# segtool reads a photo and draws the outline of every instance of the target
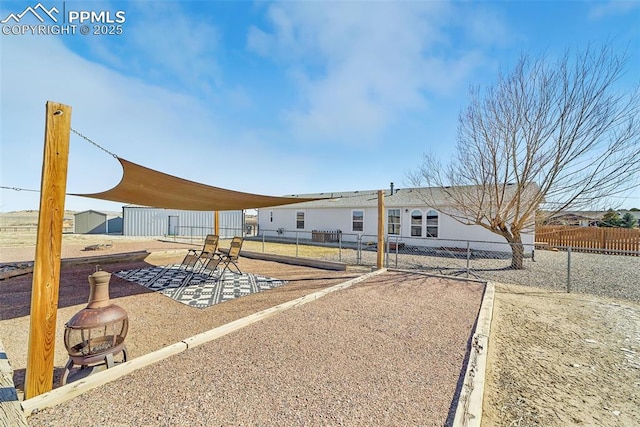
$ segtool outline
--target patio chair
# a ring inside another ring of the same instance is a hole
[[[232,240],[228,252],[218,252],[216,257],[209,258],[201,271],[208,270],[212,272],[220,270],[220,278],[226,270],[230,269],[232,264],[234,266],[238,273],[243,274],[242,273],[237,263],[243,242],[243,237],[236,236]],[[222,265],[222,270],[219,269]]]
[[[219,255],[218,251],[219,235],[207,235],[202,250],[189,249],[179,268],[190,271],[199,272],[203,270],[210,261],[210,260],[215,258]]]

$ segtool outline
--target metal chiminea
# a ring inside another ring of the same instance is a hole
[[[69,379],[73,380],[83,378],[92,373],[94,369],[105,365],[109,369],[116,364],[127,361],[127,351],[124,342],[128,329],[128,316],[126,310],[110,302],[109,294],[109,283],[111,274],[100,270],[98,266],[93,274],[88,277],[90,288],[89,300],[87,306],[74,315],[65,325],[64,341],[69,357],[61,382],[63,386]],[[122,352],[121,360],[115,361],[113,357]]]

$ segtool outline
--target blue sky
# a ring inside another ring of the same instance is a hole
[[[631,90],[640,76],[640,1],[518,1],[446,2],[442,1],[308,2],[156,1],[112,2],[40,1],[45,8],[69,11],[109,11],[112,20],[118,10],[125,12],[120,35],[0,35],[0,185],[39,190],[42,165],[44,110],[47,99],[72,105],[72,127],[122,158],[184,178],[229,189],[272,195],[388,188],[390,181],[398,188],[409,185],[406,173],[419,167],[424,152],[434,152],[446,160],[455,144],[458,112],[467,104],[469,86],[492,84],[499,70],[511,67],[521,53],[556,55],[573,48],[610,41],[617,50],[629,49],[631,60],[626,77],[619,82],[619,90]],[[71,193],[99,192],[114,186],[122,176],[118,161],[72,134],[67,189]],[[40,198],[36,192],[0,190],[0,212],[38,208]],[[119,210],[123,204],[70,196],[66,199],[66,209]],[[39,3],[2,1],[0,19]],[[640,189],[610,202],[621,208],[640,207]],[[33,16],[25,16],[20,23],[39,24]]]

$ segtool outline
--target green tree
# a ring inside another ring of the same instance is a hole
[[[617,212],[610,208],[603,216],[601,220],[597,223],[599,227],[620,227],[622,224],[622,220]]]
[[[432,154],[426,154],[421,166],[408,176],[413,185],[427,188],[421,191],[423,201],[462,223],[479,225],[503,237],[512,247],[512,268],[524,269],[522,233],[533,228],[537,209],[543,209],[550,216],[567,209],[581,209],[610,196],[624,193],[638,184],[640,177],[640,84],[634,91],[622,92],[616,90],[616,82],[624,75],[630,59],[628,54],[615,52],[609,45],[599,50],[588,47],[574,55],[569,51],[556,62],[544,56],[533,58],[523,55],[512,71],[499,74],[496,82],[486,90],[471,88],[469,105],[459,114],[457,142],[449,161],[443,164]]]
[[[628,212],[623,215],[620,226],[627,228],[635,228],[635,226],[639,223],[631,213]]]

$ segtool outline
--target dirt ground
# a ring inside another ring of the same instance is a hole
[[[573,425],[596,426],[640,426],[640,306],[634,303],[580,294],[570,294],[514,285],[497,285],[489,345],[488,369],[483,408],[483,426],[562,426]]]
[[[112,275],[109,287],[110,297],[129,313],[130,324],[127,339],[129,358],[135,358],[175,343],[181,340],[268,308],[358,276],[363,273],[330,271],[298,266],[284,266],[277,263],[243,258],[239,264],[243,270],[255,272],[267,276],[289,281],[288,285],[253,295],[249,298],[242,298],[197,311],[185,304],[179,304],[157,292],[153,292]],[[27,360],[30,300],[32,273],[1,281],[0,308],[0,335],[14,371],[14,382],[19,394],[23,392],[24,376]],[[68,356],[63,344],[64,323],[86,305],[89,293],[88,276],[93,273],[95,266],[90,264],[63,266],[61,271],[57,317],[54,382],[57,386]],[[99,265],[104,271],[112,272],[180,262],[183,254],[157,252],[141,261]],[[137,244],[144,247],[145,241]]]
[[[483,426],[633,426],[640,425],[640,305],[629,301],[609,299],[583,294],[570,294],[533,287],[497,284],[489,345],[488,366],[483,409]],[[24,325],[22,317],[28,316],[28,307],[4,305],[2,309],[0,335],[10,355],[25,354],[26,349],[12,343]],[[29,238],[10,237],[5,234],[0,237],[0,262],[28,261],[33,258],[34,248],[29,246]],[[118,241],[107,251],[97,251],[96,255],[145,249],[162,250],[183,250],[185,245],[150,241]],[[309,277],[290,295],[280,295],[284,302],[314,288],[312,280],[321,279],[335,283],[354,274],[322,274],[313,278],[308,276],[309,271],[302,269],[286,279]],[[82,249],[89,244],[102,243],[98,237],[69,236],[63,244],[63,258],[90,255]],[[193,319],[180,333],[180,337],[167,337],[166,344],[214,326],[202,323],[202,319]],[[68,307],[62,307],[57,317],[60,323],[86,304],[86,294],[80,293]],[[236,315],[221,311],[213,323],[220,324],[232,320]],[[11,364],[18,369],[17,384],[24,373],[24,361],[13,359]],[[86,287],[87,266],[74,271],[82,285]],[[145,298],[157,298],[157,307],[162,310],[166,307],[166,297],[145,294]],[[168,313],[167,326],[180,317],[180,313]],[[135,307],[136,294],[120,300]],[[146,263],[159,264],[169,261],[166,257],[161,259],[149,258]],[[66,357],[63,350],[56,358],[56,365],[62,365]],[[256,311],[269,302],[256,300],[256,306],[247,309]],[[277,267],[268,267],[264,274],[278,275]],[[112,292],[117,292],[119,282],[116,278]],[[133,354],[144,349],[131,348]]]

